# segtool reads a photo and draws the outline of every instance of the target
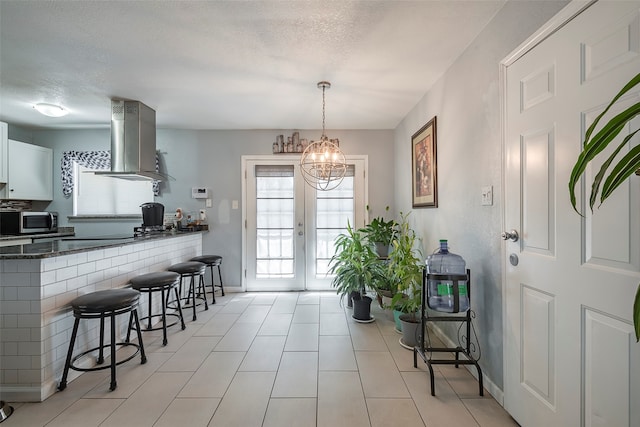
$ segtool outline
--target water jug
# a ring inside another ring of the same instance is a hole
[[[427,301],[429,308],[437,311],[453,313],[460,312],[466,312],[469,308],[469,300],[466,276],[466,264],[464,259],[459,255],[449,252],[447,240],[440,240],[440,247],[433,254],[428,256],[426,260],[426,274],[456,275],[465,277],[447,278],[427,279],[427,293],[428,297]],[[456,297],[458,300],[458,308],[455,303]]]

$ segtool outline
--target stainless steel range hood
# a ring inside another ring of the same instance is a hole
[[[153,180],[164,181],[166,177],[156,172],[156,132],[155,111],[146,105],[138,101],[112,100],[111,139],[111,171],[95,172],[100,175],[132,180]]]

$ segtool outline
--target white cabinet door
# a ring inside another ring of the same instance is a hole
[[[43,147],[12,140],[8,140],[9,165],[8,166],[8,181],[5,187],[5,198],[9,199],[26,200],[53,200],[53,154],[51,149]]]
[[[7,170],[8,160],[8,147],[7,143],[8,135],[8,126],[6,123],[0,122],[0,183],[6,183],[8,178]]]

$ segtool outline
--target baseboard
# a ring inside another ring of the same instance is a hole
[[[36,386],[4,385],[4,384],[0,386],[2,390],[1,396],[2,400],[10,403],[19,402],[39,402],[43,400],[42,395],[42,391],[40,387]]]
[[[500,405],[504,407],[504,392],[483,372],[483,383],[484,387]],[[432,323],[427,326],[434,334],[439,339],[448,347],[457,347],[458,345],[451,340],[447,335],[445,335],[441,328]],[[463,365],[477,381],[478,379],[477,370],[471,365]]]

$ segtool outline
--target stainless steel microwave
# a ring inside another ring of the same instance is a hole
[[[11,211],[0,211],[0,235],[14,235],[40,233],[56,232],[58,227],[58,214],[54,212]]]

